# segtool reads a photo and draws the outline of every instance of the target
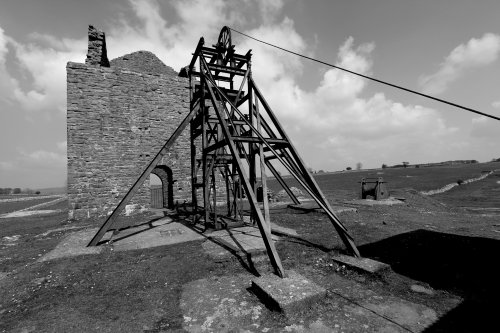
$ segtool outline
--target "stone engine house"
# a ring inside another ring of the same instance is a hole
[[[74,219],[95,218],[109,215],[189,111],[189,82],[163,63],[152,52],[138,51],[109,61],[107,57],[105,34],[89,25],[89,40],[87,57],[84,63],[68,62],[67,67],[67,136],[69,217]],[[190,150],[189,131],[185,131],[161,163],[153,171],[162,181],[163,207],[170,207],[177,201],[191,200]],[[146,181],[126,208],[126,214],[150,208],[151,203],[150,182]]]

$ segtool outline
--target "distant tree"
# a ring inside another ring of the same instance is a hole
[[[311,167],[307,167],[307,171],[312,174],[313,173],[315,173],[313,169]]]
[[[382,164],[382,169],[388,168],[387,167],[387,165],[386,164]]]
[[[21,188],[14,188],[13,193],[14,194],[20,194],[21,192]]]
[[[325,171],[321,169],[316,172],[320,174],[322,173],[325,173]]]
[[[349,171],[353,169],[351,167],[347,167],[347,168],[345,169]]]
[[[409,164],[409,162],[402,162],[404,168],[408,168],[407,167]]]
[[[362,163],[360,162],[359,161],[356,165],[356,170],[361,170],[362,168]]]
[[[42,192],[39,191],[36,191],[35,194],[38,195]]]

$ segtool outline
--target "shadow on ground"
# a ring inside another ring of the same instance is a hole
[[[448,291],[462,296],[464,300],[460,305],[440,318],[435,324],[428,328],[425,332],[474,332],[487,331],[493,327],[497,326],[497,304],[500,294],[498,286],[500,279],[500,274],[498,270],[498,255],[500,251],[500,241],[494,239],[478,237],[471,237],[425,230],[418,230],[401,234],[373,243],[365,245],[359,248],[363,256],[375,259],[390,264],[395,272],[413,279],[427,283],[434,288]]]

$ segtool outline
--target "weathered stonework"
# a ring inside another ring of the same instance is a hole
[[[85,61],[86,64],[94,66],[110,67],[110,64],[108,60],[107,53],[105,38],[105,33],[95,28],[91,25],[89,25],[88,32],[88,50],[87,57]]]
[[[151,52],[147,51],[140,51],[128,54],[112,60],[110,63],[113,68],[122,68],[137,72],[151,74],[162,74],[174,76],[178,76],[178,73],[171,68],[172,67],[167,66],[160,60]]]
[[[67,66],[67,126],[68,158],[68,192],[70,208],[70,218],[78,219],[106,216],[113,210],[189,111],[189,99],[188,80],[177,76],[174,70],[166,66],[150,52],[140,51],[108,62],[106,56],[104,33],[98,43],[95,44],[94,31],[89,28],[89,53],[85,64],[69,62]],[[154,172],[164,181],[164,190],[167,203],[186,200],[190,201],[191,196],[189,131],[185,131]],[[150,208],[150,181],[146,181],[127,207],[128,212]],[[170,179],[174,182],[168,186],[165,182]],[[103,66],[107,62],[111,67]]]

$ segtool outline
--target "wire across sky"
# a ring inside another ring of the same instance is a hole
[[[346,72],[385,85],[414,94],[436,101],[459,108],[464,110],[470,112],[486,117],[494,119],[500,121],[500,118],[493,115],[489,114],[445,100],[426,94],[407,88],[394,84],[372,77],[355,72],[320,60],[298,53],[265,41],[259,39],[244,33],[232,28],[229,29],[241,35],[267,45],[309,60]]]

